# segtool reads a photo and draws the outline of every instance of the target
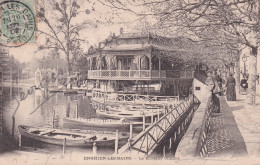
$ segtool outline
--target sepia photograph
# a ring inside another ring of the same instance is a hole
[[[260,65],[260,0],[0,0],[0,164],[38,165],[69,164],[159,164],[193,165],[200,164],[260,164],[260,87],[259,83]]]

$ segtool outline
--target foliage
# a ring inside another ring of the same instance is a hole
[[[46,38],[45,43],[39,46],[39,50],[50,49],[54,49],[58,52],[62,52],[66,55],[67,65],[67,71],[69,75],[71,71],[71,59],[80,52],[82,52],[80,47],[82,43],[86,43],[86,40],[81,38],[80,32],[87,29],[91,27],[95,27],[95,24],[87,19],[82,22],[82,19],[77,19],[81,12],[82,13],[88,14],[91,12],[87,9],[85,10],[81,10],[82,6],[80,5],[85,1],[75,0],[71,1],[61,0],[62,1],[57,0],[53,1],[49,0],[47,3],[52,7],[49,10],[48,7],[44,6],[45,2],[44,1],[39,9],[38,15],[41,22],[46,26],[39,26],[40,28],[38,30],[39,34],[43,34]]]
[[[141,17],[153,16],[156,20],[153,26],[153,28],[165,34],[168,34],[172,36],[178,35],[196,39],[198,41],[203,41],[205,45],[210,44],[219,45],[217,49],[221,49],[222,45],[226,45],[229,50],[234,50],[234,58],[231,54],[232,59],[238,59],[239,52],[241,51],[243,45],[249,47],[251,50],[249,73],[250,71],[249,80],[249,92],[250,104],[254,104],[256,92],[257,62],[257,53],[260,41],[259,39],[260,23],[260,0],[133,0],[100,0],[106,5],[114,9],[131,12]],[[224,55],[222,57],[218,55],[220,59],[226,61],[230,61],[229,57]],[[204,52],[200,53],[209,57],[209,61],[214,60],[213,56],[208,56]],[[147,10],[138,10],[140,6],[144,7]],[[230,65],[232,66],[233,62],[231,61]],[[209,47],[214,48],[212,45]]]

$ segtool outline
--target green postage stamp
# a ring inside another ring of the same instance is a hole
[[[31,43],[35,42],[36,38],[35,39],[36,18],[35,20],[36,12],[36,0],[24,0],[20,1],[9,0],[0,2],[1,27],[0,32],[0,44],[7,47],[18,47],[23,45],[27,43]]]

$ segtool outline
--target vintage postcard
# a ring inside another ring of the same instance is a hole
[[[259,59],[260,33],[260,0],[255,0],[0,0],[0,164],[90,164],[113,164],[117,163],[136,164],[256,164],[260,164],[260,87],[259,83],[260,63]]]

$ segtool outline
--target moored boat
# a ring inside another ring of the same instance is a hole
[[[78,147],[92,147],[94,142],[96,143],[96,146],[104,147],[114,147],[115,143],[115,139],[116,137],[115,132],[106,132],[92,131],[86,130],[88,131],[78,130],[66,130],[56,129],[46,128],[27,126],[23,125],[19,125],[18,128],[21,135],[31,139],[37,140],[39,141],[57,145],[63,145],[63,141],[66,137],[66,144],[67,146]],[[119,133],[119,145],[123,145],[127,142],[128,138],[127,134]]]
[[[62,91],[64,92],[62,93],[67,94],[77,94],[77,90],[69,89],[67,89]]]
[[[126,110],[118,108],[111,108],[110,106],[103,110],[96,110],[96,115],[99,117],[101,117],[115,119],[119,119],[124,118],[128,120],[142,120],[144,116],[147,118],[151,119],[152,116],[155,116],[159,114],[161,116],[163,113],[164,112],[160,109],[155,109],[157,110],[151,109],[147,109],[139,110],[141,109],[135,110]]]
[[[85,96],[92,96],[92,90],[88,90],[85,92]]]
[[[49,88],[48,91],[51,92],[63,92],[63,88]]]
[[[129,131],[130,127],[130,122],[123,118],[119,120],[111,119],[106,119],[94,118],[88,119],[76,118],[71,118],[67,117],[63,118],[63,124],[69,124],[77,126],[77,128],[81,128],[84,127],[94,129],[107,130],[111,131],[110,130],[116,131],[115,130]],[[132,122],[134,131],[139,132],[142,128],[142,122]],[[147,126],[151,123],[147,123],[146,126]]]

